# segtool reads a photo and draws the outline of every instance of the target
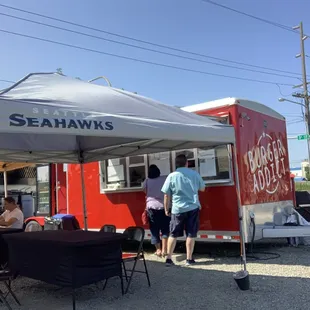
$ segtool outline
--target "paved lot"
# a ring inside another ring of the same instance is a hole
[[[77,310],[122,309],[134,310],[139,309],[155,310],[164,309],[208,309],[213,310],[230,309],[247,310],[252,309],[297,310],[310,309],[310,248],[301,247],[295,248],[278,246],[273,248],[266,248],[262,250],[276,252],[282,257],[272,260],[249,261],[248,267],[251,277],[251,290],[244,292],[238,289],[233,279],[233,273],[240,269],[240,260],[233,257],[229,258],[222,255],[215,255],[211,257],[207,254],[200,254],[197,266],[188,268],[183,266],[184,254],[177,254],[175,258],[179,266],[167,269],[161,260],[148,254],[148,265],[152,283],[152,287],[148,288],[146,280],[143,275],[137,275],[132,284],[130,293],[125,296],[121,297],[119,279],[111,279],[105,291],[94,285],[78,290],[77,305]],[[64,291],[58,291],[55,287],[36,281],[20,278],[14,282],[14,290],[22,303],[22,307],[17,307],[12,303],[14,309],[26,310],[66,310],[72,309],[70,295]],[[261,259],[268,256],[260,254]],[[212,249],[213,254],[217,252]],[[0,309],[4,308],[0,304]]]

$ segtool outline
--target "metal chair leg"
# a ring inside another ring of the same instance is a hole
[[[18,305],[21,306],[21,304],[18,299],[14,292],[12,291],[11,287],[11,283],[9,280],[9,284],[6,282],[4,282],[6,287],[7,287],[7,288],[9,292],[12,296]]]
[[[138,258],[136,258],[132,269],[131,272],[127,285],[125,292],[126,295],[129,289],[129,287],[131,283],[133,276],[133,275],[135,271],[136,266],[138,261]]]
[[[2,303],[6,305],[7,309],[12,310],[11,306],[9,304],[6,299],[3,295],[2,291],[0,291],[0,299]]]
[[[126,268],[125,263],[122,259],[122,264],[125,276],[127,282],[128,282],[128,278]]]
[[[124,294],[124,284],[123,277],[121,274],[120,278],[121,282],[121,290],[123,296]]]
[[[143,260],[144,266],[147,279],[149,287],[151,286],[150,280],[147,267],[144,255],[142,256]]]
[[[105,290],[105,289],[107,285],[108,279],[106,279],[104,284],[103,285],[103,289],[101,290]]]
[[[75,297],[75,291],[73,288],[72,293],[72,302],[73,310],[76,310],[76,297],[75,299],[76,295]]]

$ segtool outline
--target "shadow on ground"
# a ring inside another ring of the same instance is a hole
[[[306,251],[310,257],[310,246],[303,246],[293,247],[288,245],[286,239],[278,239],[276,240],[267,240],[263,242],[255,243],[253,246],[247,245],[247,261],[250,263],[267,264],[282,264],[287,265],[310,266],[310,261],[305,255],[303,260],[303,255]],[[236,243],[211,243],[197,242],[195,248],[195,255],[206,258],[205,264],[214,264],[215,260],[219,265],[222,261],[224,264],[238,264],[240,261],[240,245]],[[176,258],[179,262],[186,259],[185,251],[186,252],[185,242],[178,242],[175,252],[180,255]],[[149,253],[153,253],[155,248],[149,243],[145,243],[145,250]]]
[[[129,292],[126,296],[121,296],[120,285],[120,280],[116,278],[109,281],[105,290],[100,286],[93,285],[77,289],[77,310],[122,309],[134,310],[139,309],[155,310],[166,309],[172,310],[199,309],[221,310],[232,309],[241,310],[272,309],[277,310],[300,309],[309,309],[310,298],[308,294],[310,289],[309,268],[305,272],[304,277],[295,277],[290,274],[286,276],[251,275],[251,291],[240,291],[233,279],[233,272],[203,269],[204,264],[189,268],[177,266],[173,267],[165,267],[162,261],[147,261],[152,284],[151,288],[148,287],[145,276],[141,274],[136,274]],[[13,309],[28,310],[67,310],[72,309],[71,296],[66,292],[44,283],[23,278],[19,278],[13,284],[14,290],[22,303],[22,307],[16,307],[12,301]],[[236,259],[228,259],[232,260],[231,264],[236,264],[233,269],[238,270]]]

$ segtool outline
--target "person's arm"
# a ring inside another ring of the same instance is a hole
[[[146,178],[142,185],[142,188],[145,194],[147,194],[147,180]]]
[[[171,192],[170,181],[170,177],[169,175],[166,179],[164,184],[162,188],[162,192],[164,193],[164,208],[166,216],[170,216],[170,210]]]
[[[166,216],[170,216],[170,206],[171,196],[170,196],[167,194],[165,194],[164,197],[164,208]]]
[[[0,226],[4,226],[7,227],[12,225],[18,220],[15,218],[11,218],[7,221],[3,220],[5,219],[0,219]]]
[[[205,183],[201,176],[199,174],[199,191],[204,192],[206,187],[205,184]]]

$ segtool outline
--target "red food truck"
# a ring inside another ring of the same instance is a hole
[[[120,233],[129,226],[142,225],[141,216],[145,207],[145,196],[140,186],[147,175],[148,165],[155,164],[160,168],[162,175],[167,175],[175,169],[174,160],[179,153],[186,153],[191,168],[199,172],[205,181],[207,190],[199,196],[202,206],[200,222],[199,240],[209,242],[239,242],[239,220],[236,184],[233,172],[233,159],[231,145],[205,150],[194,149],[143,155],[102,161],[85,165],[85,180],[89,230],[99,230],[104,224],[114,224]],[[262,104],[253,101],[233,98],[227,98],[181,108],[186,111],[209,117],[219,122],[233,125],[235,129],[242,211],[244,216],[243,225],[246,242],[273,237],[289,237],[310,235],[310,230],[305,227],[284,227],[286,211],[293,208],[295,195],[289,168],[289,159],[285,118],[274,110]],[[50,213],[67,213],[75,215],[79,222],[83,223],[80,165],[68,164],[50,165]],[[43,215],[27,219],[27,225],[44,225]],[[280,215],[284,219],[280,224],[274,219]],[[150,233],[147,229],[147,237],[150,238]]]

